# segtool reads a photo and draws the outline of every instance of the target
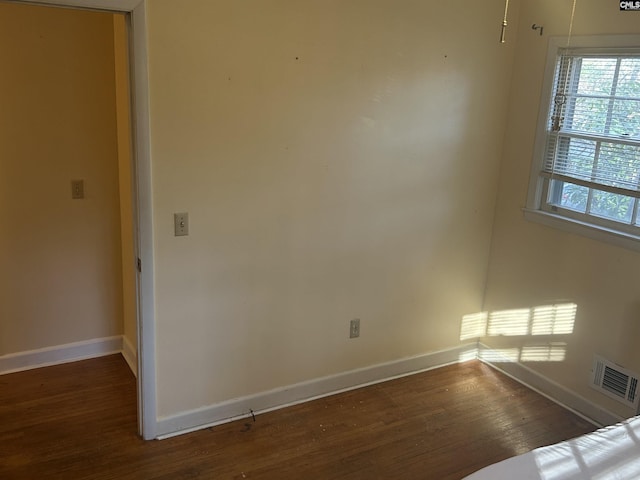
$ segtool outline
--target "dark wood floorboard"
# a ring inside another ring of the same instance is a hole
[[[593,426],[550,401],[478,361],[454,365],[368,387],[258,416],[255,421],[243,420],[161,441],[144,442],[137,437],[135,380],[120,354],[106,357],[0,376],[0,480],[36,479],[336,479],[458,479],[493,462],[594,430]]]

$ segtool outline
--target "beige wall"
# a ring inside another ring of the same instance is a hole
[[[527,366],[595,402],[621,415],[628,415],[630,410],[590,389],[587,384],[593,354],[598,353],[629,368],[640,371],[640,351],[636,343],[640,335],[640,257],[637,253],[547,227],[525,221],[521,210],[525,204],[547,47],[548,35],[567,35],[571,0],[523,0],[522,4],[507,128],[485,305],[485,310],[492,311],[570,301],[579,305],[572,335],[549,338],[484,338],[484,343],[506,349],[544,341],[566,343],[566,358],[560,362],[530,362]],[[577,35],[594,34],[640,33],[637,15],[619,12],[617,2],[603,2],[599,0],[580,0],[577,4],[573,33]],[[534,23],[544,26],[544,37],[540,37],[530,27]]]
[[[160,417],[312,378],[457,345],[462,314],[481,309],[504,128],[513,43],[498,44],[503,0],[457,2],[458,15],[447,2],[403,0],[306,0],[190,1],[152,0],[148,6],[155,249],[158,394]],[[190,213],[191,231],[189,237],[173,237],[173,212]],[[348,340],[348,322],[355,317],[362,319],[360,339]]]
[[[0,78],[0,222],[3,226],[0,240],[0,355],[119,334],[122,330],[122,274],[121,270],[115,109],[113,20],[112,15],[0,3],[0,62],[3,72]],[[71,179],[84,179],[86,199],[71,200]]]

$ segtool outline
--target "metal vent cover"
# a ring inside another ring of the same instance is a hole
[[[590,384],[591,387],[612,398],[626,405],[637,409],[639,404],[640,396],[638,390],[638,375],[598,355],[594,355],[594,360]]]

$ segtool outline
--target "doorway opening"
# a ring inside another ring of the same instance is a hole
[[[4,213],[16,230],[2,236],[3,265],[7,265],[0,323],[0,371],[23,370],[32,366],[60,363],[120,350],[137,378],[139,433],[146,439],[155,438],[155,378],[153,332],[153,263],[151,233],[145,27],[145,1],[113,0],[108,12],[94,0],[0,2],[3,11],[26,17],[22,23],[3,15],[4,58],[14,63],[1,85],[6,95],[1,119],[8,151],[3,153],[0,192]],[[71,8],[52,8],[42,3]]]

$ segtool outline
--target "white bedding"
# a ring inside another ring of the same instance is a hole
[[[640,480],[640,415],[610,427],[606,427],[574,439],[534,450],[489,466],[465,478],[464,480],[577,480],[589,479],[600,480]]]

